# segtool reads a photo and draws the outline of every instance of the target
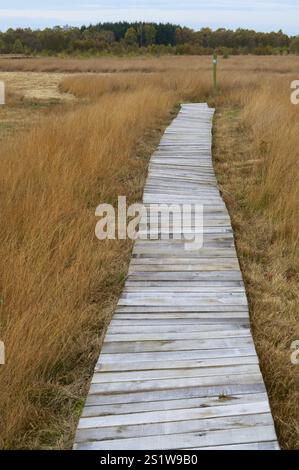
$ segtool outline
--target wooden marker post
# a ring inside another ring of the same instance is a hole
[[[217,59],[217,55],[214,51],[213,58],[213,85],[215,91],[217,88]]]
[[[5,85],[3,81],[0,81],[0,105],[4,105],[5,103]]]

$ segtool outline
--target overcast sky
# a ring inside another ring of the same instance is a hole
[[[249,28],[262,31],[276,31],[280,29],[289,34],[299,34],[299,0],[170,0],[43,0],[0,0],[0,30],[5,30],[10,27],[25,27],[40,28],[57,25],[79,25],[106,21],[133,20],[143,21],[170,22],[189,26],[195,29],[199,29],[204,26],[209,26],[213,28],[224,27],[234,29],[238,27]]]

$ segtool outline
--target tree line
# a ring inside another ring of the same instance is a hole
[[[113,23],[106,22],[82,27],[59,26],[37,30],[26,28],[9,29],[5,32],[0,32],[0,54],[45,54],[49,55],[66,54],[78,55],[109,54],[146,53],[160,54],[164,53],[181,54],[210,54],[215,51],[223,55],[238,54],[254,54],[261,55],[299,53],[299,36],[291,37],[281,31],[268,33],[245,29],[232,30],[221,28],[214,30],[207,28],[203,28],[198,31],[185,27],[168,23],[119,22]]]

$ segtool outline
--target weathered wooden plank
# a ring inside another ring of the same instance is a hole
[[[109,394],[120,393],[143,392],[141,391],[147,392],[161,390],[179,389],[180,388],[191,387],[224,386],[234,384],[242,384],[244,385],[262,383],[262,377],[260,373],[254,373],[256,374],[241,375],[223,375],[207,377],[202,377],[180,378],[160,380],[161,379],[153,380],[143,380],[131,382],[128,382],[98,383],[92,381],[90,388],[90,393],[98,394],[100,393]],[[95,375],[98,373],[95,373],[93,379],[96,380]]]
[[[244,394],[229,396],[224,399],[218,396],[201,398],[189,398],[170,400],[164,400],[148,402],[123,403],[117,404],[95,405],[90,405],[86,404],[81,417],[87,417],[113,415],[125,414],[152,411],[159,411],[195,408],[205,408],[230,405],[238,403],[240,405],[263,402],[267,401],[267,393],[251,393],[249,394]]]
[[[227,312],[219,313],[214,312],[200,313],[202,312],[188,313],[184,312],[180,313],[165,313],[149,313],[143,314],[139,313],[129,314],[125,313],[115,314],[112,324],[114,324],[114,320],[119,322],[116,324],[129,325],[133,325],[140,324],[141,321],[145,321],[149,324],[157,325],[164,324],[170,324],[175,322],[183,327],[184,324],[188,325],[196,323],[201,324],[211,324],[215,325],[220,322],[222,323],[226,321],[230,323],[234,322],[238,323],[244,322],[245,319],[249,321],[248,312],[235,312],[231,313]]]
[[[223,271],[195,272],[197,271],[189,272],[180,271],[176,272],[170,272],[166,273],[161,271],[149,273],[145,272],[132,273],[128,279],[133,280],[153,280],[157,281],[170,280],[184,281],[201,280],[207,281],[208,280],[225,280],[230,281],[234,280],[241,281],[242,279],[241,274],[239,270],[228,270],[224,272]]]
[[[221,429],[237,429],[241,426],[265,426],[271,424],[271,414],[244,415],[239,417],[232,416],[204,420],[198,420],[149,424],[142,425],[142,430],[140,425],[124,426],[118,426],[102,428],[95,428],[79,429],[76,436],[76,442],[93,441],[99,441],[107,439],[113,439],[130,438],[139,436],[141,432],[143,436],[160,435],[166,434],[170,435],[179,432],[183,433],[192,432],[202,432],[215,431]]]
[[[189,340],[212,339],[226,338],[239,337],[251,337],[250,330],[241,329],[230,330],[216,331],[214,326],[214,330],[210,330],[206,332],[199,331],[195,332],[178,332],[156,333],[158,332],[150,333],[126,333],[128,334],[120,333],[113,333],[110,331],[106,334],[105,343],[121,342],[129,342],[154,341],[158,339],[159,341],[170,340]]]
[[[154,362],[163,361],[175,361],[196,360],[222,358],[244,356],[255,356],[256,352],[254,346],[248,346],[237,348],[209,349],[204,349],[181,351],[155,351],[138,353],[138,358],[135,352],[112,354],[102,352],[99,361],[101,363],[119,363],[119,361],[128,362],[133,362],[137,363],[139,361],[143,362],[148,361]]]
[[[126,362],[126,361],[131,362],[146,361],[187,360],[194,359],[199,360],[204,359],[225,357],[244,356],[249,356],[257,354],[256,353],[255,349],[253,345],[248,345],[237,347],[227,348],[229,347],[210,349],[185,350],[161,351],[157,351],[139,352],[136,358],[136,352],[110,353],[106,352],[102,352],[100,356],[100,362],[117,362],[121,361]]]
[[[202,263],[197,265],[193,264],[177,265],[144,265],[130,265],[129,271],[129,275],[134,273],[147,272],[176,272],[174,271],[181,272],[181,271],[190,272],[199,271],[206,272],[218,270],[221,271],[232,270],[237,267],[237,262],[235,261],[225,263],[221,264],[216,260],[210,260],[210,263]]]
[[[207,317],[207,315],[194,318],[187,318],[181,317],[171,318],[153,318],[148,316],[145,318],[141,318],[137,315],[124,319],[122,316],[117,318],[112,318],[111,325],[115,327],[122,326],[127,328],[131,328],[132,326],[145,327],[152,327],[150,326],[158,327],[170,325],[170,326],[175,325],[183,329],[187,326],[188,328],[194,325],[199,326],[205,326],[209,325],[217,327],[220,321],[225,325],[238,328],[244,325],[249,329],[249,319],[248,315],[245,317],[238,317],[228,318],[224,317],[220,319],[216,317],[212,318]]]
[[[123,292],[124,294],[128,294],[137,293],[141,291],[140,287],[142,287],[143,292],[148,293],[152,293],[156,292],[160,295],[164,293],[164,295],[183,294],[190,293],[199,294],[207,294],[215,292],[219,294],[237,293],[243,293],[244,291],[242,287],[217,287],[215,286],[211,287],[187,286],[180,286],[182,285],[172,286],[168,285],[168,286],[155,287],[147,286],[133,286],[127,285]]]
[[[89,393],[86,401],[86,405],[97,405],[116,404],[127,403],[148,402],[164,400],[165,401],[170,401],[179,399],[198,398],[204,398],[217,396],[221,397],[229,397],[238,394],[247,394],[265,393],[265,387],[263,383],[254,383],[252,384],[231,384],[202,387],[193,387],[162,390],[156,390],[149,392],[139,392],[111,394]]]
[[[210,446],[240,444],[246,444],[254,442],[267,442],[276,440],[276,435],[272,424],[267,426],[259,426],[245,427],[234,429],[227,429],[219,431],[214,431],[177,434],[148,436],[135,438],[108,440],[96,442],[94,441],[86,443],[78,444],[76,448],[84,450],[120,450],[127,449],[142,450],[153,449],[157,450],[168,449],[186,449],[197,446],[197,448]]]
[[[196,368],[195,364],[191,369],[184,369],[180,368],[176,369],[159,369],[125,372],[112,372],[104,373],[100,368],[98,372],[93,375],[93,383],[108,383],[124,381],[131,381],[131,382],[143,380],[164,380],[168,378],[200,377],[200,376],[204,377],[222,375],[258,374],[260,372],[259,367],[256,365],[244,365],[213,367],[202,367]]]
[[[192,420],[209,419],[227,416],[239,416],[256,414],[269,413],[269,407],[268,400],[262,402],[250,403],[241,405],[237,404],[204,408],[192,408],[173,410],[153,411],[149,411],[142,413],[134,413],[114,415],[102,417],[82,417],[79,422],[78,428],[80,429],[94,428],[116,426],[132,426],[137,424],[142,425],[147,424],[167,422],[175,422]]]
[[[127,426],[123,425],[101,428],[79,428],[76,437],[77,442],[92,441],[100,441],[108,439],[117,439],[138,437],[142,432],[142,436],[159,435],[196,432],[198,433],[216,431],[220,429],[238,429],[241,427],[266,426],[271,425],[272,418],[270,413],[258,414],[237,416],[217,417],[210,419],[193,420],[185,421],[166,422],[150,424],[134,425]]]
[[[158,259],[150,257],[136,258],[133,257],[131,261],[131,265],[161,265],[165,264],[170,265],[174,264],[175,265],[194,265],[199,266],[199,268],[194,270],[200,270],[200,267],[203,264],[210,264],[211,262],[211,257],[207,258],[196,259],[196,258],[190,256],[190,258],[188,257],[181,258],[175,257],[164,257],[163,259],[159,258]],[[220,264],[221,263],[225,264],[228,263],[232,263],[231,258],[222,258],[220,257],[215,261]],[[236,260],[233,261],[236,268],[238,266]],[[214,262],[213,257],[212,262]]]
[[[134,313],[173,313],[177,315],[181,312],[186,313],[185,317],[188,317],[187,313],[204,313],[211,314],[211,319],[213,315],[220,319],[223,315],[222,314],[226,313],[232,316],[239,316],[239,313],[243,313],[243,316],[247,316],[248,312],[248,307],[246,304],[238,305],[227,305],[223,304],[214,306],[209,304],[209,305],[187,305],[182,306],[169,304],[171,305],[133,306],[125,306],[118,305],[116,312],[117,314]]]
[[[193,359],[180,359],[169,361],[165,360],[153,361],[144,361],[124,362],[105,362],[105,358],[101,357],[97,363],[94,371],[110,372],[115,371],[134,371],[138,372],[140,370],[144,371],[148,370],[152,371],[157,370],[174,368],[175,369],[181,369],[196,368],[200,367],[205,368],[212,368],[226,366],[230,366],[258,364],[258,360],[255,354],[239,356],[236,355],[224,357]]]
[[[217,323],[217,325],[212,324],[202,325],[196,322],[190,325],[178,322],[172,324],[160,325],[153,325],[149,324],[135,325],[128,321],[127,325],[122,326],[111,322],[106,337],[107,339],[109,335],[123,335],[127,334],[132,335],[137,334],[156,335],[157,338],[157,333],[166,334],[174,333],[182,335],[186,333],[187,335],[192,334],[196,335],[198,331],[202,333],[207,332],[237,330],[249,330],[249,323],[245,323],[241,324],[237,323],[233,324],[225,323]],[[182,326],[184,331],[182,334]],[[161,338],[160,334],[158,338]]]
[[[200,289],[207,289],[208,292],[212,289],[244,289],[243,283],[240,281],[215,281],[211,280],[203,281],[195,281],[197,280],[187,282],[181,281],[154,281],[142,280],[142,279],[138,281],[130,278],[128,278],[125,285],[125,289],[134,288],[138,288],[140,291],[140,288],[149,288],[147,289],[158,288],[162,289],[171,288],[198,288],[200,293]]]
[[[140,297],[134,297],[133,294],[124,294],[119,301],[119,306],[157,306],[176,306],[180,307],[184,306],[186,308],[194,306],[199,308],[201,306],[215,306],[219,305],[236,306],[246,306],[246,297],[244,296],[235,297],[231,296],[226,297],[224,296],[218,297],[214,296],[204,296],[204,294],[192,297],[190,292],[190,296],[183,294],[176,298],[169,294],[162,296],[149,296],[151,295]]]
[[[244,450],[256,451],[261,450],[280,450],[280,448],[277,441],[276,440],[272,441],[262,442],[258,442],[243,444],[238,444],[219,446],[213,446],[197,448],[190,448],[186,450],[207,450],[212,451],[217,450],[221,451],[226,450],[228,451],[239,450],[237,451]]]
[[[103,353],[129,353],[169,351],[207,350],[231,348],[239,348],[253,345],[253,341],[251,336],[246,336],[244,337],[230,337],[218,339],[218,338],[191,340],[187,339],[181,340],[165,340],[145,341],[109,342],[105,342],[102,348]]]

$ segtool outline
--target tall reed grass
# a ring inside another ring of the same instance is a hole
[[[28,133],[1,146],[0,151],[1,223],[0,244],[1,339],[5,342],[7,360],[0,377],[1,401],[1,447],[63,447],[69,445],[69,429],[76,419],[76,410],[86,390],[88,372],[99,352],[100,334],[111,312],[124,278],[131,244],[127,242],[109,242],[100,244],[94,237],[95,207],[102,202],[114,202],[119,194],[126,195],[131,202],[140,199],[149,151],[146,135],[164,122],[175,103],[175,95],[171,93],[152,93],[151,88],[132,92],[104,96],[100,102],[79,106],[65,114],[52,116]]]

